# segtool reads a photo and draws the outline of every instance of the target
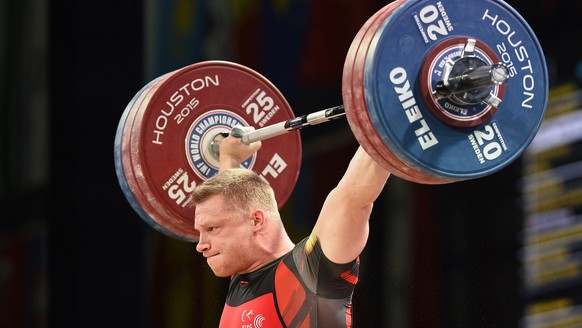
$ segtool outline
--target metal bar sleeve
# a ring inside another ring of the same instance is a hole
[[[292,131],[300,129],[308,125],[315,125],[333,120],[345,116],[345,111],[343,105],[329,108],[281,122],[258,129],[251,132],[242,134],[241,141],[246,144],[267,139],[273,137]]]

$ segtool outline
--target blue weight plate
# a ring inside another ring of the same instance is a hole
[[[366,58],[364,73],[364,89],[371,122],[376,132],[388,148],[405,163],[419,172],[436,178],[460,180],[482,177],[498,171],[519,157],[535,136],[543,119],[548,97],[548,78],[546,62],[540,44],[526,21],[512,8],[502,1],[488,0],[451,0],[446,2],[421,0],[408,2],[398,7],[377,31]],[[501,104],[494,116],[482,124],[468,128],[450,126],[432,114],[420,93],[419,83],[421,68],[428,53],[448,38],[471,37],[487,45],[508,68],[510,75]]]
[[[349,124],[354,135],[360,144],[373,159],[399,177],[416,182],[421,181],[411,179],[407,173],[407,167],[400,162],[395,165],[394,156],[390,157],[391,153],[383,145],[377,148],[371,140],[371,136],[367,123],[367,109],[363,100],[364,96],[361,86],[363,65],[363,60],[368,49],[373,36],[382,23],[403,0],[399,0],[391,3],[382,8],[366,21],[355,37],[346,56],[343,74],[342,87],[343,85],[343,100]]]
[[[367,21],[356,36],[346,57],[342,81],[344,105],[346,109],[347,118],[354,135],[360,144],[374,160],[397,176],[408,181],[426,184],[440,184],[453,182],[450,180],[444,180],[425,175],[413,169],[398,159],[376,134],[374,128],[370,122],[368,109],[365,103],[365,97],[363,87],[363,75],[365,60],[370,45],[376,32],[382,24],[405,0],[398,0],[387,5],[379,11]]]

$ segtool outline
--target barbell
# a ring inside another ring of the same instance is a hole
[[[240,165],[265,177],[273,187],[280,207],[287,201],[297,181],[301,160],[301,141],[298,130],[345,116],[356,139],[372,158],[395,175],[412,182],[426,184],[444,184],[487,176],[504,168],[520,156],[538,131],[546,109],[548,94],[548,73],[542,49],[527,22],[509,5],[499,0],[396,0],[378,11],[358,31],[347,53],[342,76],[342,92],[343,104],[297,117],[280,91],[264,76],[248,67],[228,61],[207,61],[196,63],[158,77],[139,90],[127,105],[118,125],[114,147],[115,166],[120,186],[130,204],[143,220],[162,233],[181,240],[196,241],[199,234],[193,229],[194,211],[189,206],[189,195],[195,186],[218,172],[218,143],[237,126],[254,126],[255,130],[246,134],[234,129],[244,143],[263,140],[262,149]]]

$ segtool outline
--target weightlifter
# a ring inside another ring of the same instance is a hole
[[[235,137],[229,136],[220,144],[220,173],[198,186],[192,194],[195,207],[195,228],[201,233],[196,248],[206,259],[216,276],[231,278],[227,297],[220,322],[220,327],[351,327],[352,315],[352,296],[359,272],[359,256],[366,244],[369,232],[369,219],[374,202],[383,188],[390,173],[379,165],[360,147],[353,157],[343,177],[326,198],[316,223],[310,235],[296,244],[291,241],[283,225],[273,191],[266,180],[252,171],[239,168],[240,164],[260,148],[260,142],[245,144]]]

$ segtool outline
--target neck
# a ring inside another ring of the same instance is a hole
[[[287,234],[284,231],[267,246],[274,259],[278,258],[291,251],[295,245],[291,240]]]
[[[261,242],[257,246],[256,252],[257,256],[257,260],[247,272],[251,272],[259,269],[269,263],[281,257],[291,251],[295,245],[291,240],[283,228],[276,232],[274,231],[267,236],[265,235],[260,236]]]

